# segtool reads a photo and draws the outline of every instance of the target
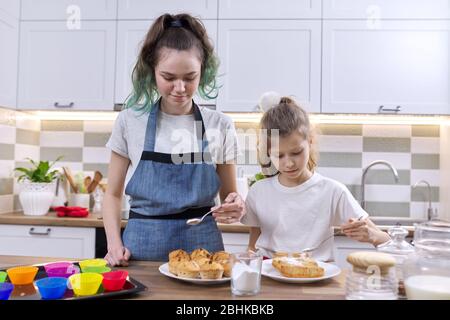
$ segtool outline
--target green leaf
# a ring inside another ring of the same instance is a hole
[[[57,178],[59,174],[59,170],[54,170],[49,172],[50,168],[58,161],[63,157],[59,156],[55,161],[50,164],[48,161],[41,161],[37,162],[30,158],[25,158],[34,166],[31,168],[26,168],[20,167],[13,170],[24,173],[18,177],[18,181],[20,182],[24,180],[28,180],[31,182],[36,182],[47,183],[51,182]]]

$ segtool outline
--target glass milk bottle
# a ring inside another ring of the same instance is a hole
[[[404,228],[399,226],[396,226],[389,229],[388,232],[391,238],[391,240],[377,247],[377,251],[387,253],[394,257],[396,261],[395,270],[398,281],[398,297],[401,299],[405,299],[406,297],[404,286],[404,281],[402,268],[404,260],[406,259],[408,255],[414,252],[414,247],[405,240],[406,236],[408,235],[408,231]]]
[[[406,294],[408,299],[440,299],[450,300],[450,222],[435,220],[415,225],[414,243],[415,247],[415,252],[409,255],[403,265],[403,271]]]

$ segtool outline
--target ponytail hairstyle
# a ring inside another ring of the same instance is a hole
[[[263,174],[267,177],[275,175],[279,173],[270,160],[269,151],[271,138],[274,130],[278,130],[279,137],[285,137],[294,132],[299,132],[306,140],[311,141],[310,146],[310,153],[307,165],[308,170],[314,172],[318,159],[317,151],[315,148],[315,133],[311,126],[307,112],[302,108],[290,97],[281,97],[280,102],[276,105],[265,112],[259,124],[260,133],[258,137],[258,159],[262,169]]]
[[[219,62],[211,42],[208,37],[206,30],[202,22],[188,14],[179,14],[175,15],[165,14],[155,20],[148,32],[145,38],[135,66],[132,73],[133,92],[127,97],[125,104],[125,108],[132,108],[139,111],[150,112],[152,105],[156,102],[159,97],[156,85],[155,74],[155,69],[160,57],[160,52],[162,48],[166,48],[180,50],[189,50],[194,47],[198,50],[201,63],[201,72],[198,90],[200,96],[205,99],[213,99],[217,97],[218,93],[218,87],[216,81]]]

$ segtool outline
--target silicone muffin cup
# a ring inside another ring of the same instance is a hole
[[[45,270],[49,278],[50,277],[62,277],[67,278],[72,275],[76,273],[77,273],[78,269],[74,265],[73,263],[67,262],[58,262],[56,263],[51,263],[44,265]]]
[[[12,283],[6,282],[8,283],[0,283],[0,300],[8,300],[12,292],[13,292],[14,286]]]
[[[64,296],[67,288],[67,278],[63,277],[50,277],[48,278],[43,278],[39,280],[35,281],[35,283],[38,288],[40,294],[43,299],[58,299]]]
[[[103,278],[102,274],[96,273],[78,273],[80,274],[75,274],[69,277],[70,284],[72,289],[77,296],[88,296],[96,294],[102,282]]]
[[[14,285],[24,285],[32,283],[38,271],[38,267],[32,266],[18,266],[20,267],[15,267],[7,269],[7,273],[10,280]]]
[[[89,259],[85,260],[79,261],[80,268],[83,269],[87,267],[105,267],[107,263],[108,262],[104,259]]]
[[[106,291],[118,291],[122,289],[125,283],[128,276],[128,272],[124,270],[116,270],[118,271],[114,271],[108,272],[103,274],[103,279],[102,283],[105,290]]]
[[[3,271],[0,271],[0,283],[6,282],[5,281],[7,277],[7,273]]]

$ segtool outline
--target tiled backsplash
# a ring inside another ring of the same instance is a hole
[[[426,180],[431,184],[433,207],[439,209],[440,163],[440,125],[368,125],[346,124],[317,124],[319,159],[318,172],[341,182],[347,186],[356,198],[360,200],[362,170],[373,161],[383,159],[391,162],[398,171],[399,180],[396,184],[392,173],[384,166],[374,166],[367,175],[365,192],[368,212],[374,216],[395,216],[419,218],[425,217],[427,206],[427,188],[422,185],[414,189],[412,187],[418,180]],[[42,160],[54,160],[61,155],[65,156],[58,165],[70,166],[73,171],[83,170],[88,171],[99,170],[106,178],[110,152],[105,146],[113,126],[113,121],[74,121],[38,120],[27,117],[25,113],[0,109],[0,212],[10,211],[18,208],[17,189],[14,182],[13,167],[25,164],[24,158],[29,157]],[[253,174],[260,170],[256,162],[256,123],[236,123],[242,153],[239,159],[240,173]]]

